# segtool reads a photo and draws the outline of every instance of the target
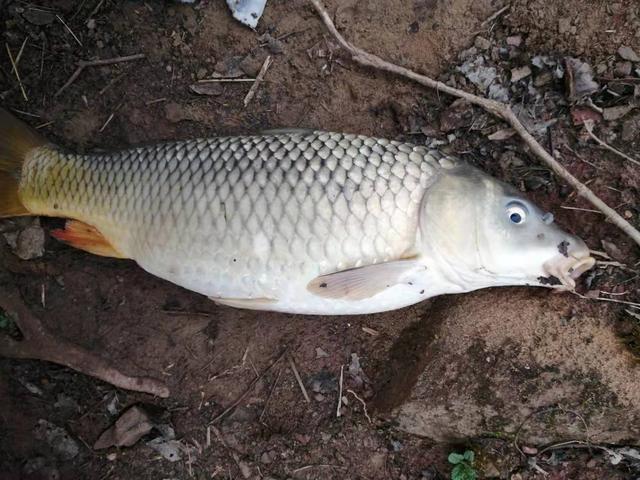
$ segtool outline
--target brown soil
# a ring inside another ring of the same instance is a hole
[[[409,394],[415,368],[391,373],[388,366],[424,361],[417,352],[420,336],[429,335],[429,302],[388,314],[339,318],[309,317],[237,310],[217,306],[203,298],[148,275],[131,262],[103,259],[71,249],[49,239],[42,259],[20,262],[1,241],[0,269],[16,285],[31,308],[52,330],[117,362],[127,372],[161,377],[173,391],[167,401],[122,391],[64,368],[35,361],[0,360],[0,477],[14,478],[92,478],[96,479],[223,478],[246,478],[310,478],[415,479],[448,477],[447,453],[468,446],[497,450],[521,478],[534,478],[535,472],[504,441],[469,439],[467,445],[434,443],[398,431],[380,416],[369,423],[359,401],[350,393],[343,417],[335,418],[339,372],[357,353],[365,374],[345,375],[344,386],[369,403],[396,372],[399,402]],[[208,135],[255,132],[265,128],[308,126],[424,142],[423,130],[443,139],[447,134],[438,129],[440,115],[452,101],[403,80],[354,66],[337,48],[306,1],[270,1],[255,33],[232,20],[223,2],[200,2],[196,7],[171,3],[108,0],[28,2],[0,0],[3,39],[15,55],[28,37],[18,69],[30,101],[24,102],[6,54],[0,54],[0,96],[3,106],[32,114],[21,117],[57,143],[78,151]],[[638,8],[633,0],[607,5],[595,0],[570,0],[555,8],[550,2],[518,0],[497,22],[481,23],[504,4],[488,0],[348,1],[326,3],[346,37],[368,51],[445,80],[451,79],[459,52],[473,45],[477,34],[501,43],[508,35],[523,34],[525,54],[571,54],[610,68],[617,48],[624,43],[640,52]],[[518,142],[487,142],[486,129],[497,128],[493,120],[471,109],[472,123],[479,119],[483,129],[465,127],[456,141],[445,147],[524,189],[542,206],[554,210],[560,223],[581,234],[592,248],[602,249],[601,240],[612,242],[625,265],[638,264],[638,248],[595,213],[558,209],[559,204],[588,207],[523,152]],[[567,103],[548,106],[558,121],[550,136],[554,145],[571,145],[575,155],[563,149],[565,165],[612,205],[628,211],[638,225],[640,176],[628,164],[585,143],[571,123]],[[192,459],[169,464],[145,445],[96,452],[89,447],[126,407],[142,401],[166,409],[182,443],[202,446]],[[188,89],[195,80],[226,69],[238,57],[245,75],[254,76],[268,53],[257,38],[265,32],[286,38],[254,100],[246,109],[242,102],[250,86],[243,83],[223,84],[219,96],[198,96]],[[558,479],[632,478],[628,470],[611,466],[606,459],[568,450],[560,463],[544,467]],[[262,377],[232,415],[215,425],[219,432],[206,448],[206,426],[287,348],[312,399],[306,403],[287,361],[282,361]],[[616,298],[638,300],[638,281],[628,272],[611,267],[594,278],[590,288],[627,294]],[[40,418],[65,428],[80,445],[80,454],[68,461],[35,431]],[[75,70],[77,60],[146,53],[146,60],[87,69],[59,97],[53,96]],[[29,20],[36,4],[63,18],[82,44],[81,47],[55,16],[39,27]],[[619,141],[620,124],[609,124],[603,130],[621,150],[639,140],[637,133],[626,143]],[[631,319],[620,315],[626,341],[640,349],[640,338],[634,340]],[[570,17],[569,31],[559,34],[557,21]],[[37,462],[44,464],[37,474],[25,474]],[[525,159],[525,167],[514,168],[513,157]],[[45,220],[47,231],[60,221]],[[582,300],[582,309],[597,308]],[[539,352],[553,360],[554,352]],[[561,83],[551,87],[562,93]]]

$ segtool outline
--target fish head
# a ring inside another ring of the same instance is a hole
[[[468,165],[459,165],[441,174],[425,194],[421,208],[420,221],[421,243],[425,257],[435,259],[464,290],[503,285],[539,285],[568,290],[574,290],[576,279],[595,264],[587,246],[580,238],[565,231],[555,224],[553,214],[543,211],[514,188]]]

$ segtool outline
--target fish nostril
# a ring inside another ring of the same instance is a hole
[[[544,233],[540,233],[537,235],[537,239],[542,241],[543,240],[545,239],[545,235]]]

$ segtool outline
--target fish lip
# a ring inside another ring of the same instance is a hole
[[[550,285],[548,281],[544,281],[541,279],[549,280],[550,277],[557,279],[560,283],[556,285],[551,285],[554,288],[565,290],[575,290],[576,280],[585,272],[591,269],[595,264],[595,259],[588,254],[579,256],[573,255],[556,257],[549,261],[543,264],[543,269],[549,278],[541,277],[540,283]]]

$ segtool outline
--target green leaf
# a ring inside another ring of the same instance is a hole
[[[462,464],[457,464],[453,469],[451,473],[451,480],[466,480],[466,475],[465,468],[466,470],[466,465]]]
[[[473,468],[465,462],[457,464],[452,470],[451,475],[451,480],[477,480],[477,474]]]
[[[448,457],[448,462],[454,465],[460,464],[464,460],[464,456],[460,454],[453,452],[455,453],[451,453]]]
[[[472,450],[468,450],[464,452],[464,459],[470,464],[474,462],[475,456],[474,452]]]

